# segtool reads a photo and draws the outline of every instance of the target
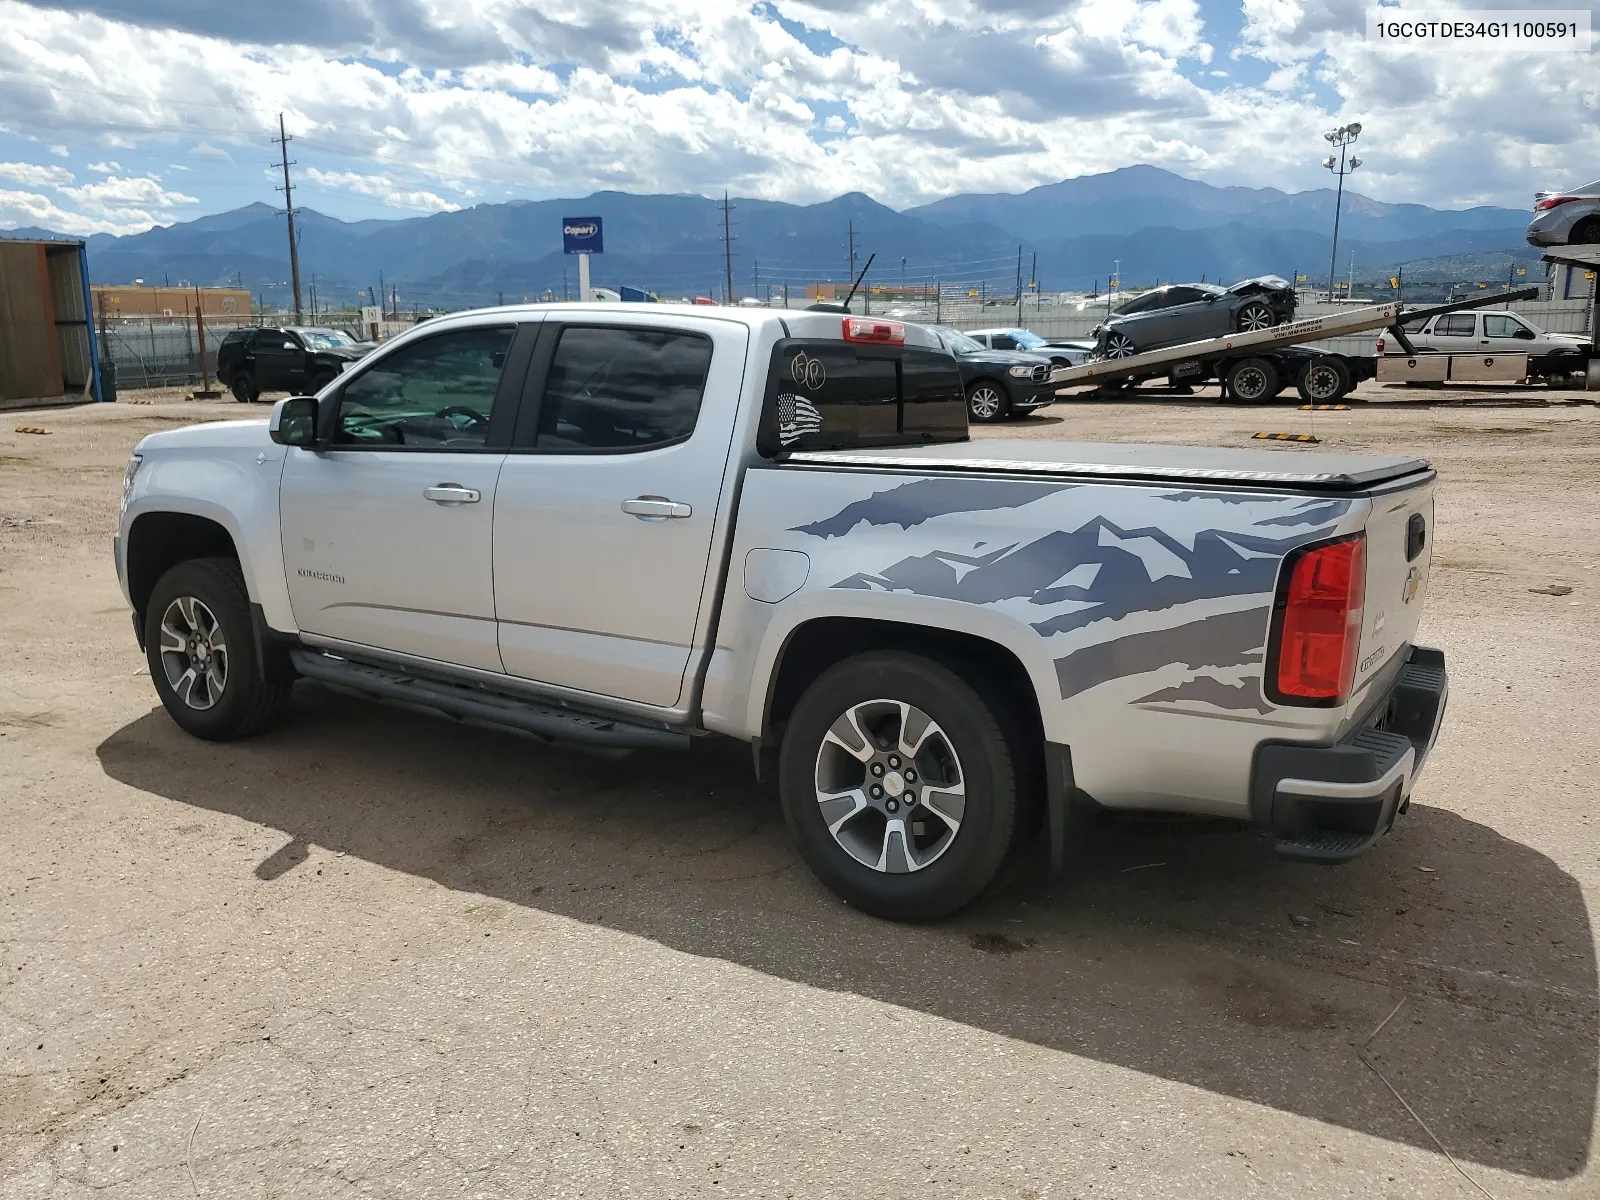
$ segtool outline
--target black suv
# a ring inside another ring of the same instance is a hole
[[[216,378],[231,390],[238,402],[252,402],[264,392],[285,391],[294,394],[312,394],[337,377],[350,363],[364,356],[373,346],[359,343],[341,331],[317,327],[239,328],[228,333],[217,350]]]
[[[1023,416],[1055,401],[1054,365],[1048,356],[1020,351],[991,349],[968,335],[947,326],[930,326],[931,330],[955,358],[967,397],[969,419],[974,422],[989,422]]]

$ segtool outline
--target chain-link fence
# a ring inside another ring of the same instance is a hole
[[[106,320],[101,326],[101,357],[114,365],[118,388],[137,388],[187,385],[202,380],[199,332],[193,319],[165,317],[125,317]],[[206,369],[214,378],[217,347],[230,329],[250,324],[249,319],[208,318],[205,325]]]

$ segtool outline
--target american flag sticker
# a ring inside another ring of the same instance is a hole
[[[819,413],[806,398],[791,393],[780,393],[777,398],[777,409],[780,443],[786,446],[796,441],[805,434],[814,433],[820,429],[822,421]]]

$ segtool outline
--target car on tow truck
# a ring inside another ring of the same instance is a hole
[[[1093,330],[1098,358],[1116,359],[1159,348],[1235,333],[1258,332],[1293,320],[1296,301],[1293,285],[1278,276],[1259,276],[1227,286],[1203,283],[1173,284],[1159,286],[1124,303]]]

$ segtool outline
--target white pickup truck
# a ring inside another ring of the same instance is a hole
[[[1434,475],[1421,460],[1249,450],[969,440],[957,364],[920,326],[829,312],[560,305],[494,309],[437,319],[383,346],[315,396],[279,401],[269,420],[206,424],[145,437],[128,466],[115,559],[157,692],[174,721],[197,737],[226,740],[258,730],[284,710],[296,679],[600,752],[679,747],[715,734],[751,743],[759,775],[775,779],[795,842],[813,871],[849,902],[889,918],[932,919],[973,901],[1043,825],[1056,863],[1077,816],[1098,806],[1224,815],[1270,830],[1282,855],[1331,864],[1359,854],[1392,826],[1435,739],[1447,695],[1442,653],[1412,644],[1427,588]]]

